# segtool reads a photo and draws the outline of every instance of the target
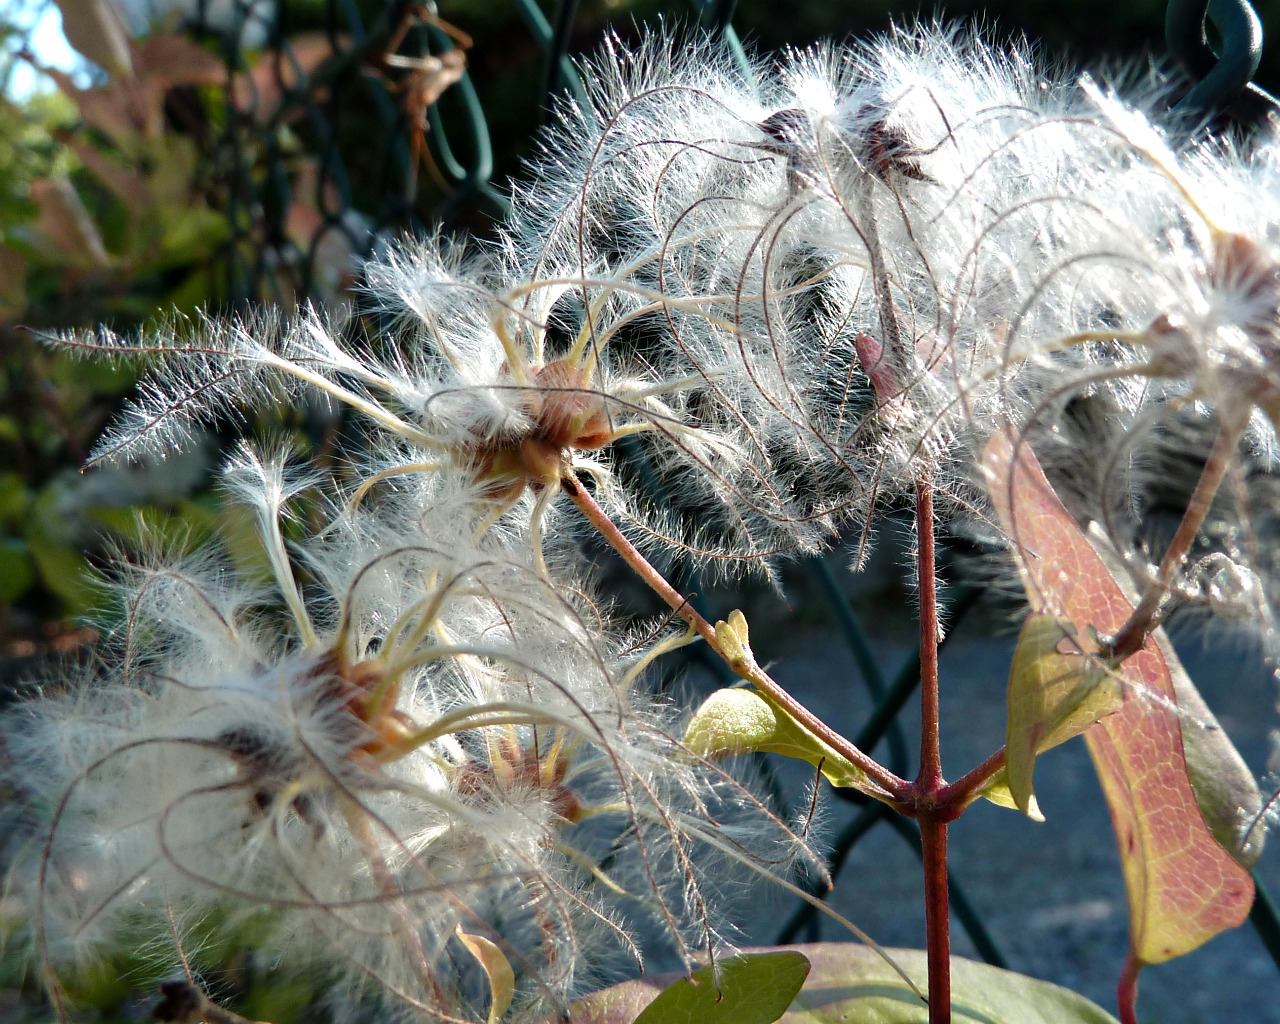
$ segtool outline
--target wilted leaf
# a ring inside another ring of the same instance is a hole
[[[1101,781],[1117,835],[1129,902],[1132,956],[1145,963],[1159,963],[1193,950],[1218,933],[1243,922],[1254,898],[1252,879],[1210,833],[1189,781],[1175,692],[1169,667],[1155,639],[1148,639],[1146,646],[1117,668],[1128,695],[1122,709],[1087,730],[1085,736]],[[997,433],[987,446],[985,465],[991,497],[1013,545],[1033,609],[1070,623],[1083,643],[1091,627],[1101,634],[1114,633],[1134,609],[1104,560],[1058,499],[1026,446],[1015,457],[1009,439]]]
[[[515,989],[515,975],[509,961],[496,944],[484,937],[467,933],[459,926],[456,931],[457,938],[479,962],[489,982],[491,997],[490,1008],[486,1024],[496,1024],[505,1014],[511,1003]]]
[[[780,1024],[927,1024],[928,1009],[876,952],[856,944],[822,943],[789,948],[808,959],[812,967],[801,991],[790,1001],[790,1009],[779,1018]],[[953,1021],[957,1024],[1116,1024],[1113,1017],[1081,996],[1057,986],[983,964],[952,957]],[[588,996],[573,1007],[570,1018],[574,1024],[649,1024],[646,1007],[657,1006],[668,979],[656,977],[629,982]],[[927,962],[923,951],[894,949],[887,951],[923,990],[927,976]],[[758,1018],[705,1016],[700,1013],[659,1019],[691,1024],[722,1020],[738,1024]]]
[[[54,0],[61,11],[63,32],[68,42],[81,54],[104,69],[114,78],[132,76],[133,70],[128,32],[120,13],[110,0]]]
[[[698,969],[688,978],[680,978],[659,994],[635,1019],[636,1024],[772,1024],[784,1014],[803,985],[810,969],[808,958],[795,950],[743,954],[719,961],[715,966]]]
[[[1006,781],[1015,806],[1034,819],[1043,820],[1034,796],[1032,778],[1036,756],[1081,733],[1099,719],[1119,709],[1125,700],[1120,678],[1106,671],[1100,663],[1082,654],[1071,627],[1052,615],[1031,612],[1026,619],[1013,656],[1008,689]]]
[[[466,54],[460,49],[451,49],[440,54],[415,57],[388,55],[382,59],[388,66],[409,69],[412,83],[407,87],[413,90],[413,104],[421,110],[434,104],[447,89],[461,79],[466,70]]]
[[[859,787],[867,781],[865,773],[822,741],[808,732],[765,695],[751,689],[727,688],[716,691],[707,698],[688,724],[683,742],[694,755],[711,759],[754,752],[769,752],[806,761],[821,768],[823,775],[836,787]]]

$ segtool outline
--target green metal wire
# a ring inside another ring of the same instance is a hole
[[[1280,968],[1280,911],[1271,895],[1255,871],[1253,877],[1255,888],[1255,896],[1249,917],[1260,939],[1276,965]]]
[[[555,96],[563,87],[567,81],[564,69],[570,35],[578,5],[578,0],[559,0],[553,25],[551,38],[545,48],[547,52],[543,73],[542,90],[542,104],[544,113],[549,110]]]
[[[1277,100],[1250,82],[1261,61],[1262,31],[1260,20],[1246,0],[1170,0],[1166,10],[1166,40],[1171,51],[1188,72],[1200,81],[1175,105],[1175,110],[1199,116],[1203,119],[1211,118],[1235,104],[1240,105],[1245,117],[1257,121],[1280,110]],[[1210,46],[1205,33],[1206,16],[1212,21],[1222,39],[1222,53],[1216,53]]]
[[[820,556],[810,561],[811,568],[823,589],[829,608],[834,615],[850,649],[854,661],[873,700],[879,703],[884,700],[887,692],[886,682],[873,655],[869,641],[827,561]],[[887,767],[896,774],[903,775],[907,769],[908,757],[905,738],[900,723],[895,716],[888,730],[889,760]],[[865,752],[870,753],[873,748],[863,747]]]
[[[587,94],[572,62],[564,52],[557,53],[553,48],[556,43],[556,34],[547,18],[533,0],[513,0],[517,9],[524,19],[539,46],[555,60],[559,67],[560,80],[567,85],[579,107],[584,111],[592,110]],[[567,44],[567,35],[560,45]]]
[[[749,83],[753,81],[755,72],[737,33],[730,22],[737,0],[703,0],[699,3],[695,1],[700,10],[700,23],[712,36],[723,41],[729,49],[744,81]]]

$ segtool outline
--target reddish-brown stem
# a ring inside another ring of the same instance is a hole
[[[922,808],[917,815],[921,836],[924,873],[924,890],[926,914],[926,943],[928,986],[928,1024],[952,1024],[949,931],[949,904],[947,858],[947,825],[945,816]]]
[[[767,695],[793,719],[813,735],[863,771],[876,786],[867,790],[868,794],[897,808],[913,789],[912,785],[885,768],[799,703],[753,661],[731,660],[721,648],[713,626],[695,609],[629,541],[577,479],[569,474],[561,479],[561,486],[583,515],[637,575],[679,615],[695,629],[716,653],[738,674]]]
[[[714,628],[662,575],[631,543],[575,477],[567,475],[561,479],[561,488],[570,497],[582,514],[637,575],[670,607],[695,629],[711,647],[720,654]]]
[[[1179,525],[1163,556],[1155,577],[1146,588],[1137,607],[1115,635],[1104,654],[1118,664],[1140,650],[1156,624],[1157,614],[1175,574],[1185,561],[1196,536],[1208,515],[1215,496],[1231,464],[1239,435],[1238,429],[1228,424],[1223,424]]]
[[[933,796],[943,785],[940,758],[938,674],[938,614],[937,610],[933,500],[931,485],[925,477],[916,484],[917,544],[920,638],[921,716],[921,744],[920,767],[917,787],[922,795]]]
[[[1131,948],[1126,956],[1117,988],[1118,1013],[1121,1024],[1137,1024],[1136,1005],[1138,986],[1138,975],[1143,965]]]
[[[969,802],[977,792],[981,789],[1004,767],[1006,759],[1006,748],[1002,747],[955,782],[944,786],[938,791],[935,801],[939,808],[948,808],[953,816]]]
[[[929,994],[929,1024],[951,1024],[948,872],[947,867],[947,822],[953,815],[936,803],[946,784],[941,771],[939,727],[938,656],[938,632],[933,501],[931,481],[924,475],[916,483],[916,503],[921,682],[921,741],[920,770],[913,788],[922,842]]]

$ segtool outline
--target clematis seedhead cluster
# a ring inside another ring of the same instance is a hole
[[[217,549],[179,558],[156,551],[122,568],[114,583],[122,614],[99,664],[20,707],[6,722],[5,746],[14,768],[12,784],[29,805],[30,852],[13,887],[31,901],[36,952],[57,975],[125,943],[169,951],[167,967],[200,962],[201,946],[233,934],[269,963],[322,968],[356,994],[404,1002],[436,1020],[479,1019],[501,997],[514,1015],[549,1012],[590,979],[609,976],[619,953],[641,957],[636,931],[659,929],[683,954],[717,941],[725,928],[725,866],[782,872],[805,848],[797,835],[731,774],[689,753],[680,740],[679,716],[643,685],[646,665],[687,637],[663,624],[637,636],[613,622],[589,597],[589,584],[566,573],[545,576],[516,530],[476,532],[494,499],[484,482],[358,506],[332,502],[323,478],[297,472],[281,454],[244,446],[222,472],[230,498],[256,522],[258,557],[239,566]],[[513,992],[486,996],[464,943],[477,938],[493,945],[515,976]],[[303,510],[324,515],[324,529],[297,531]]]
[[[1271,470],[1280,405],[1280,151],[1271,141],[1231,144],[1189,136],[1149,77],[1107,84],[1045,70],[1025,49],[995,50],[968,31],[931,27],[739,65],[717,44],[652,35],[632,51],[613,40],[580,69],[590,103],[562,107],[493,242],[464,244],[440,235],[403,241],[364,268],[364,313],[342,319],[314,309],[180,323],[142,338],[66,336],[59,344],[92,357],[146,361],[135,400],[101,441],[91,462],[165,456],[230,415],[316,401],[347,412],[360,431],[336,470],[270,444],[242,445],[222,471],[229,501],[254,523],[253,558],[216,545],[194,555],[155,550],[123,560],[111,582],[120,606],[97,662],[9,714],[3,737],[30,841],[10,887],[30,898],[33,947],[52,979],[118,941],[147,943],[167,970],[198,960],[201,930],[239,927],[270,962],[322,966],[361,998],[393,998],[436,1021],[537,1018],[613,969],[610,950],[638,958],[655,932],[685,956],[731,938],[730,911],[741,878],[786,872],[808,847],[744,781],[683,745],[680,711],[652,694],[645,671],[694,636],[679,620],[626,625],[596,593],[580,544],[604,522],[657,566],[689,564],[733,580],[855,535],[865,551],[879,509],[893,509],[927,479],[945,516],[990,524],[977,455],[997,429],[1030,444],[1142,590],[1157,572],[1138,521],[1156,502],[1173,455],[1199,452],[1186,492],[1213,448],[1228,480],[1200,527],[1209,548],[1168,577],[1168,602],[1192,601],[1269,625],[1272,579],[1255,471]],[[511,966],[514,988],[482,984],[477,935]]]

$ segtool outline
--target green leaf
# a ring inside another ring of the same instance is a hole
[[[86,561],[74,548],[53,543],[36,536],[28,535],[27,542],[43,585],[66,602],[68,612],[72,614],[84,614],[96,605],[101,596],[101,590],[92,578]]]
[[[588,996],[571,1009],[573,1024],[679,1024],[754,1024],[776,1020],[781,1024],[927,1024],[928,1009],[877,952],[852,943],[821,943],[790,948],[789,955],[806,958],[811,968],[801,990],[783,1007],[781,992],[769,999],[768,1013],[782,1013],[781,1017],[754,1015],[758,1005],[763,1013],[763,999],[744,991],[745,1004],[731,1004],[728,990],[722,1003],[714,1003],[715,990],[708,984],[704,1002],[686,1007],[669,1001],[678,986],[664,989],[665,978],[643,978]],[[1058,986],[984,964],[952,958],[953,1024],[1117,1024],[1110,1014],[1083,997]],[[924,990],[928,965],[923,951],[892,949],[886,952]],[[758,957],[788,955],[774,952],[753,954]],[[746,987],[759,982],[744,978],[742,982]]]
[[[12,603],[29,589],[35,580],[35,571],[27,544],[21,539],[0,537],[0,604]]]
[[[135,546],[160,543],[166,552],[192,552],[212,538],[217,531],[219,524],[217,514],[188,499],[177,499],[172,510],[153,505],[142,505],[85,509],[88,518],[104,527],[108,532],[127,544]]]
[[[34,499],[34,494],[25,484],[21,476],[15,473],[2,473],[0,477],[0,523],[17,522],[21,520]]]
[[[681,978],[660,993],[636,1019],[634,1024],[772,1024],[784,1014],[803,985],[810,969],[809,960],[802,954],[792,950],[736,955],[695,971],[690,978]]]
[[[682,742],[695,755],[710,759],[756,752],[769,752],[806,761],[818,768],[833,786],[859,788],[867,781],[865,773],[821,740],[807,731],[766,695],[743,687],[717,690],[703,703],[689,723]]]
[[[1075,639],[1072,626],[1050,615],[1031,612],[1025,620],[1012,661],[1007,698],[1008,706],[1006,780],[1015,806],[1034,820],[1043,820],[1033,793],[1032,780],[1036,756],[1078,735],[1101,718],[1120,709],[1124,702],[1123,684],[1118,676],[1105,670],[1096,658],[1086,658]]]

